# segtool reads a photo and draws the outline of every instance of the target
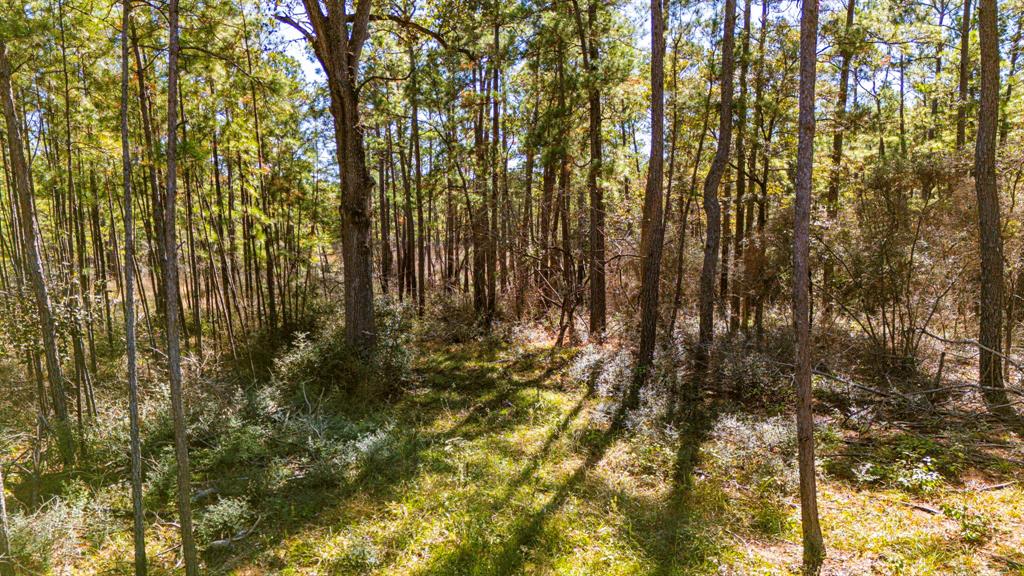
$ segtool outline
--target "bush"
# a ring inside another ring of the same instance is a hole
[[[196,523],[196,532],[202,542],[209,543],[219,539],[231,538],[250,528],[255,518],[255,512],[247,500],[240,498],[222,498],[199,514]]]
[[[736,401],[748,406],[767,409],[770,413],[777,413],[782,407],[791,405],[794,400],[790,369],[776,358],[784,358],[790,363],[792,356],[792,341],[772,331],[765,337],[771,340],[764,346],[755,346],[752,341],[738,335],[734,337],[723,338],[716,342],[713,354],[713,381],[717,382],[720,390]]]
[[[378,300],[377,313],[378,337],[376,347],[371,350],[353,348],[345,342],[343,323],[335,315],[313,334],[298,332],[291,347],[281,356],[275,359],[272,377],[275,385],[296,393],[295,403],[311,404],[311,399],[333,391],[376,394],[388,391],[408,378],[410,373],[411,355],[408,349],[408,323],[405,310],[385,299]]]
[[[473,308],[472,299],[467,296],[446,294],[431,301],[430,306],[417,326],[417,334],[422,338],[449,344],[463,343],[475,340],[485,335],[485,330],[479,315]]]
[[[862,461],[848,464],[848,459],[831,459],[826,465],[829,472],[841,477],[846,477],[861,485],[877,485],[894,488],[915,494],[929,494],[940,488],[950,479],[956,478],[964,470],[966,456],[961,447],[955,445],[947,447],[927,438],[910,435],[900,435],[871,446],[871,452],[861,456]]]
[[[84,525],[84,507],[58,496],[33,513],[24,513],[16,512],[10,515],[9,520],[10,548],[14,561],[29,573],[37,574],[48,573],[71,565],[79,554],[79,542],[78,535]]]

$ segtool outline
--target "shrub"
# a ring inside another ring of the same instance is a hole
[[[209,543],[219,539],[229,538],[239,534],[250,527],[254,520],[256,514],[248,501],[242,498],[234,497],[230,498],[222,498],[197,515],[196,531],[201,541]]]
[[[477,339],[485,334],[484,327],[481,322],[479,314],[474,310],[471,298],[465,296],[450,294],[440,296],[432,301],[429,308],[417,326],[417,332],[419,336],[427,339],[450,344],[469,342]]]
[[[336,391],[379,394],[408,379],[410,371],[411,357],[408,347],[408,323],[405,310],[391,303],[386,298],[378,301],[377,313],[378,335],[376,347],[371,350],[351,348],[345,341],[343,323],[335,317],[329,320],[313,334],[302,332],[296,333],[292,346],[274,361],[273,378],[275,385],[288,389],[296,394],[296,403],[311,403],[310,396],[316,398],[328,392]]]
[[[781,338],[773,331],[770,335],[774,340],[767,346],[762,347],[754,346],[748,339],[741,337],[723,338],[715,345],[713,370],[714,378],[721,390],[737,401],[746,405],[764,408],[777,413],[780,407],[792,404],[793,396],[789,369],[775,359],[782,356],[789,362],[792,357],[792,345],[788,338]]]
[[[9,518],[10,550],[15,562],[29,573],[46,573],[71,565],[79,554],[79,543],[78,534],[83,529],[85,515],[82,506],[58,497],[52,500],[33,513],[14,512]]]
[[[916,494],[928,494],[942,487],[948,479],[957,477],[963,470],[965,456],[958,445],[947,447],[926,438],[909,435],[901,435],[889,439],[883,444],[874,446],[872,451],[861,462],[849,463],[847,459],[832,459],[826,465],[830,473],[848,478],[861,485],[883,485]]]
[[[967,544],[978,545],[983,544],[990,539],[994,531],[991,518],[983,514],[971,511],[966,505],[945,505],[941,508],[946,516],[957,521],[959,526],[961,537]]]

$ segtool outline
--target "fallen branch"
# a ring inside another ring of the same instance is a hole
[[[1010,481],[993,485],[984,486],[972,489],[963,489],[959,492],[980,492],[995,491],[1012,486],[1018,484],[1019,480]]]
[[[911,502],[903,502],[903,504],[911,508],[928,513],[928,514],[935,515],[941,514],[941,511],[935,508],[922,504]]]

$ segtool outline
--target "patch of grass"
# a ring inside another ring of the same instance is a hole
[[[680,402],[676,421],[652,420],[623,431],[611,429],[609,414],[617,409],[616,385],[629,363],[618,355],[487,339],[457,344],[418,342],[400,393],[371,402],[345,402],[345,395],[295,396],[284,382],[245,389],[193,424],[197,522],[201,542],[230,541],[203,554],[208,574],[431,576],[468,575],[778,575],[799,573],[800,540],[794,424],[791,415],[744,411],[719,412],[704,399]],[[970,456],[950,441],[895,434],[863,441],[846,437],[832,425],[819,426],[819,445],[830,459],[819,479],[820,506],[829,560],[839,573],[907,575],[1002,574],[1012,569],[1024,540],[1024,494],[1017,485],[990,491],[969,490],[989,477],[975,478]],[[172,462],[167,439],[147,446],[150,523],[147,535],[154,575],[171,573],[176,563]],[[104,530],[76,541],[75,574],[130,574],[130,518],[111,515]],[[97,479],[58,488],[82,501],[99,498],[108,509],[127,509],[126,486]],[[923,460],[941,479],[928,488],[901,485],[897,480]],[[877,480],[859,482],[836,462],[870,462],[884,472]],[[942,512],[932,515],[910,505],[919,503]]]

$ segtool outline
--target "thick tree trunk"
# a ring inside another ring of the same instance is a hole
[[[803,540],[803,561],[805,574],[817,574],[824,557],[824,547],[819,523],[817,506],[812,404],[810,314],[809,238],[815,123],[815,96],[818,1],[803,2],[800,30],[800,66],[797,169],[795,186],[793,274],[794,278],[793,304],[796,347],[797,424],[801,513]]]
[[[371,0],[356,0],[354,12],[346,16],[344,7],[334,1],[329,2],[326,14],[318,0],[304,0],[304,6],[313,30],[307,30],[292,21],[288,23],[299,28],[310,43],[327,77],[330,99],[330,108],[334,122],[336,151],[340,173],[342,196],[340,210],[344,279],[346,343],[362,350],[375,344],[377,335],[374,309],[372,275],[372,228],[370,205],[374,183],[367,168],[363,129],[359,119],[358,80],[360,57],[364,45],[369,36]]]
[[[736,4],[735,0],[726,0],[723,30],[721,78],[721,99],[717,150],[704,184],[703,201],[707,224],[703,264],[700,285],[699,335],[695,359],[698,367],[707,367],[714,336],[715,283],[721,238],[721,211],[718,196],[718,190],[729,160],[732,127],[734,51],[734,36]]]
[[[652,366],[657,334],[660,269],[664,234],[663,201],[662,195],[664,162],[664,91],[665,19],[662,0],[651,0],[651,48],[652,52],[650,73],[651,93],[651,144],[644,204],[641,237],[641,278],[640,301],[641,310],[640,333],[635,378],[626,401],[627,407],[632,408],[638,404],[640,390],[644,384]]]
[[[981,271],[980,277],[979,382],[991,411],[1009,419],[1015,415],[1005,392],[1000,361],[998,354],[1002,341],[1002,323],[1004,272],[1000,209],[995,161],[999,97],[999,41],[997,25],[997,0],[979,0],[979,40],[981,53],[980,102],[974,167],[980,234]]]

